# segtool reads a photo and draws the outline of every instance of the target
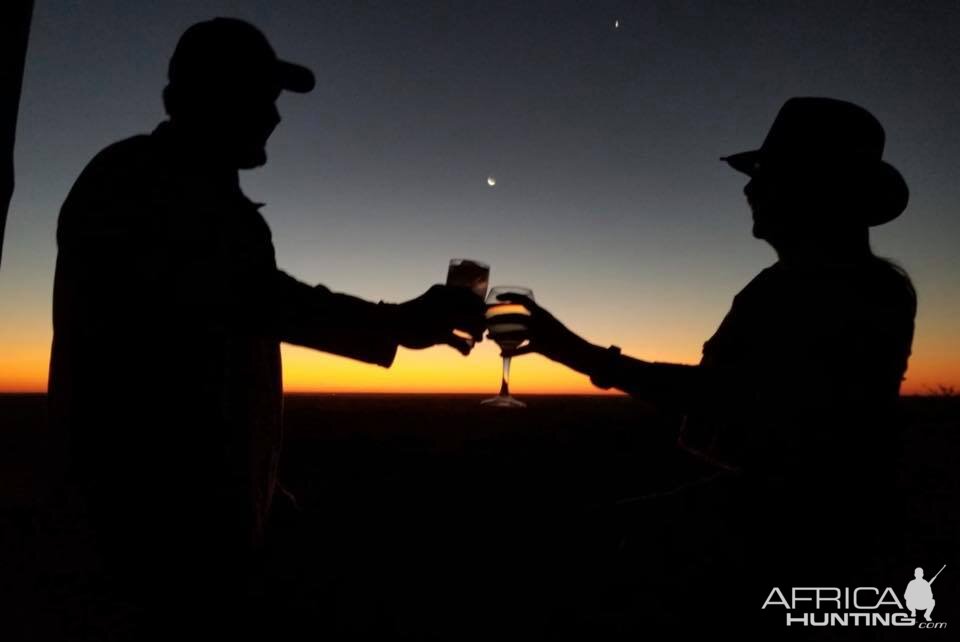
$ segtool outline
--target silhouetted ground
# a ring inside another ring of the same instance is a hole
[[[629,502],[708,472],[672,450],[676,418],[655,415],[642,405],[621,397],[529,397],[529,408],[517,411],[479,407],[477,396],[288,395],[282,479],[302,505],[300,513],[282,506],[276,515],[257,608],[269,616],[273,639],[406,639],[475,640],[637,637],[672,618],[679,630],[698,614],[697,604],[661,603],[653,587],[688,581],[676,560],[696,560],[696,551],[676,551],[675,535],[686,527],[684,508],[668,498]],[[102,596],[82,525],[73,522],[69,509],[53,520],[36,509],[35,498],[44,496],[57,454],[45,429],[44,395],[0,395],[0,584],[3,605],[11,610],[2,640],[35,639],[58,635],[105,639],[117,610]],[[955,462],[960,433],[960,400],[953,398],[904,398],[909,425],[900,474],[902,495],[890,498],[891,507],[907,511],[903,542],[889,551],[890,585],[898,587],[911,577],[913,566],[948,567],[936,584],[938,617],[949,622],[957,613],[959,475]],[[238,620],[251,609],[239,606]]]

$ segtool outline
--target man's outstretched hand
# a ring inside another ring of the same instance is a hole
[[[466,332],[477,342],[481,341],[485,328],[485,314],[486,306],[483,300],[468,289],[436,284],[418,298],[396,305],[395,329],[399,345],[413,349],[421,349],[440,344],[450,345],[466,356],[470,353],[473,343],[454,334],[455,329]]]

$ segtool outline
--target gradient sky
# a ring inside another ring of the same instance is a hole
[[[938,384],[960,387],[960,263],[960,180],[960,138],[955,120],[960,98],[960,5],[956,2],[448,2],[224,2],[112,2],[37,2],[23,88],[16,152],[17,185],[10,211],[0,282],[0,390],[45,390],[49,355],[56,219],[61,202],[86,162],[107,143],[151,129],[164,117],[160,95],[170,53],[188,25],[220,14],[248,19],[263,29],[281,56],[313,67],[319,81],[313,94],[280,97],[281,123],[268,145],[269,165],[241,175],[244,191],[264,203],[281,267],[302,280],[376,300],[404,301],[444,278],[450,257],[472,257],[492,264],[492,284],[527,285],[554,314],[595,342],[616,344],[641,359],[694,363],[740,288],[776,258],[768,246],[752,238],[741,176],[717,160],[721,155],[759,146],[780,105],[792,95],[823,95],[852,100],[870,109],[887,128],[886,159],[902,170],[913,192],[906,214],[871,233],[875,252],[898,260],[911,274],[919,293],[917,331],[904,392],[922,392]],[[284,345],[287,390],[368,391],[496,391],[500,379],[497,349],[486,341],[466,360],[446,346],[423,352],[402,351],[391,370]],[[516,362],[512,375],[516,392],[591,392],[589,380],[532,355]]]

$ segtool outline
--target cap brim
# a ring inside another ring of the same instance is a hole
[[[277,73],[280,81],[281,89],[298,93],[306,93],[312,90],[315,86],[315,78],[313,72],[304,66],[282,60],[277,60]]]
[[[752,150],[735,154],[729,156],[721,157],[720,160],[727,162],[733,169],[752,176],[759,168],[760,150]]]

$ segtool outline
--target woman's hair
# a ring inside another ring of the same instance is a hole
[[[917,294],[911,278],[905,269],[894,260],[872,254],[872,259],[878,268],[887,272],[897,281],[902,285],[903,291],[907,300],[912,306],[915,312],[917,304]]]

